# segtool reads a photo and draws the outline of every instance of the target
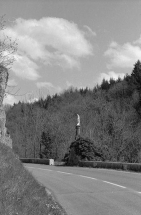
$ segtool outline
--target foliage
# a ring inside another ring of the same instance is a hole
[[[41,152],[41,157],[44,158],[50,159],[53,158],[52,151],[52,144],[53,144],[50,136],[49,133],[42,132],[41,139],[41,143],[42,147],[44,147]]]
[[[65,155],[69,153],[69,149],[72,142],[74,142],[75,136],[76,117],[79,113],[81,120],[81,136],[84,139],[90,138],[93,147],[97,147],[101,152],[105,161],[114,161],[131,162],[136,163],[141,161],[141,102],[141,89],[140,76],[141,68],[139,60],[135,65],[135,66],[131,75],[126,75],[123,80],[120,79],[116,80],[110,79],[110,81],[103,81],[101,85],[98,85],[92,89],[78,89],[70,88],[59,95],[49,96],[46,98],[32,104],[20,103],[12,107],[7,109],[7,126],[13,141],[13,147],[16,153],[21,157],[39,157],[40,149],[40,144],[43,132],[46,134],[46,140],[42,145],[42,154],[46,157],[50,156],[56,160],[63,160]],[[90,159],[99,159],[90,155],[89,152]],[[76,157],[76,163],[79,158],[84,159],[83,155],[82,157]],[[75,153],[72,149],[72,156],[73,158]]]
[[[79,160],[103,160],[102,154],[99,149],[95,147],[93,142],[92,142],[88,139],[84,139],[81,137],[79,137],[76,141],[72,142],[70,146],[69,153],[65,156],[65,160],[67,165],[77,165],[79,162]]]
[[[4,31],[5,27],[5,23],[4,16],[1,16],[0,19],[0,65],[9,69],[11,68],[11,66],[15,60],[15,59],[14,55],[17,50],[17,40],[12,40],[9,36],[5,35]]]
[[[141,62],[138,60],[134,67],[134,68],[131,74],[131,81],[133,85],[134,83],[134,87],[140,91],[141,87]]]

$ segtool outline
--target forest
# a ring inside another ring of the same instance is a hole
[[[108,81],[104,79],[101,84],[96,86],[92,89],[87,88],[83,89],[78,89],[72,87],[59,94],[56,94],[52,96],[47,95],[45,99],[41,98],[37,101],[33,103],[27,103],[21,102],[5,108],[7,120],[6,125],[7,127],[13,142],[13,150],[21,158],[52,158],[58,161],[62,161],[69,150],[70,145],[75,139],[76,116],[79,114],[81,119],[81,137],[90,139],[94,146],[100,148],[105,161],[116,161],[136,163],[141,162],[141,62],[137,61],[134,66],[131,74],[126,76],[122,79],[118,78],[117,80],[111,79]]]

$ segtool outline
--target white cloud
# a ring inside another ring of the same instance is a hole
[[[19,54],[15,55],[16,60],[14,64],[13,65],[12,69],[16,76],[18,76],[24,79],[32,80],[36,80],[40,77],[37,72],[38,67],[39,68],[36,63],[31,60],[25,55],[17,55]]]
[[[141,44],[141,35],[138,40],[137,38],[137,40],[132,43],[134,44]]]
[[[85,25],[84,26],[87,30],[86,35],[95,36],[96,36],[96,34],[89,26]]]
[[[31,98],[25,102],[29,103],[33,103],[39,101],[39,98],[32,98],[31,100]]]
[[[62,88],[58,86],[54,86],[52,83],[48,82],[37,82],[36,85],[39,89],[45,88],[49,90],[48,91],[50,92],[50,94],[60,93],[62,90]]]
[[[104,79],[108,81],[109,81],[111,77],[112,79],[117,80],[120,76],[121,80],[123,77],[124,79],[125,73],[117,73],[113,71],[110,71],[106,73],[101,73],[99,78],[98,79],[98,84],[101,84],[102,80]]]
[[[11,87],[15,86],[14,87],[18,84],[17,83],[15,80],[16,79],[8,79],[8,85],[7,83],[8,87],[10,86]]]
[[[71,57],[71,56],[64,54],[55,53],[54,55],[54,59],[53,59],[57,65],[62,66],[64,68],[68,68],[68,67],[70,68],[75,67],[79,69],[80,67],[80,62],[76,59]]]
[[[117,44],[116,42],[112,42],[109,47],[107,51],[105,52],[105,56],[110,58],[110,62],[107,65],[108,68],[110,69],[115,67],[128,68],[132,68],[133,66],[137,61],[137,60],[141,60],[141,47],[130,43],[126,43],[122,45]]]
[[[37,82],[36,84],[38,88],[43,88],[54,87],[52,83],[48,82]]]
[[[74,86],[73,85],[71,82],[67,81],[66,80],[66,84],[67,88]]]
[[[18,103],[18,101],[13,95],[7,94],[6,95],[4,99],[3,104],[8,104],[13,105],[14,103]]]
[[[33,19],[26,20],[21,18],[16,19],[13,26],[5,29],[5,34],[15,39],[16,37],[18,40],[18,52],[16,56],[19,62],[15,62],[14,65],[13,70],[17,76],[18,76],[32,80],[35,80],[39,77],[38,72],[37,60],[44,64],[50,64],[55,65],[55,64],[59,65],[63,67],[71,68],[75,67],[79,68],[80,64],[79,59],[93,54],[93,49],[91,44],[86,40],[85,36],[85,32],[80,30],[76,24],[60,18],[48,18],[46,17],[39,20]]]
[[[66,84],[67,88],[65,89],[86,89],[86,87],[91,88],[86,85],[83,85],[79,83],[80,84],[76,83],[78,84],[72,84],[71,82],[67,81],[66,80]]]

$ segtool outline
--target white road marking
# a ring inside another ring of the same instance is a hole
[[[60,173],[72,175],[72,173],[64,172],[60,171],[56,171]]]
[[[126,187],[113,183],[106,181],[102,181],[104,182],[112,185],[117,186],[121,188],[126,188]]]
[[[90,179],[97,180],[99,180],[95,178],[82,175],[76,175],[78,176]]]
[[[81,177],[90,179],[94,180],[98,180],[103,182],[109,184],[122,188],[124,188],[125,190],[126,187],[120,185],[107,181],[102,180],[87,176],[83,175],[79,175],[71,173],[59,171],[55,171],[53,170],[40,168],[30,167],[27,166],[27,168],[30,168],[43,170],[48,171],[52,171],[64,174],[73,175]],[[141,194],[141,192],[137,192],[140,194]]]

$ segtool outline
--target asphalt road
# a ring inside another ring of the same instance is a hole
[[[25,164],[26,168],[34,175],[37,180],[50,190],[57,200],[63,207],[69,215],[141,215],[141,173],[133,173],[113,170],[97,169],[92,168],[72,167],[62,167],[50,166],[35,164]]]

